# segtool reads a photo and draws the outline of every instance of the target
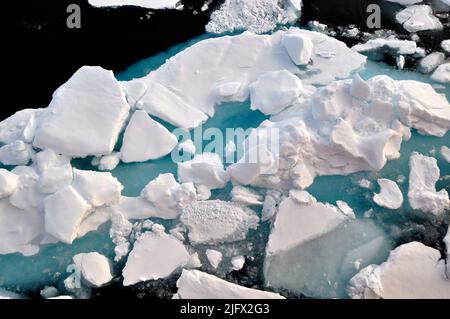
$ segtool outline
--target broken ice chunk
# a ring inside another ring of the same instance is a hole
[[[370,97],[371,90],[368,84],[357,74],[355,74],[352,79],[352,84],[350,90],[350,94],[354,97],[362,100],[366,100]]]
[[[432,52],[425,57],[419,61],[418,68],[419,71],[426,74],[431,72],[435,70],[445,59],[445,54],[441,52]]]
[[[450,63],[443,63],[434,71],[431,77],[431,79],[437,82],[444,83],[450,83]]]
[[[45,228],[46,232],[65,243],[72,243],[77,236],[78,227],[81,223],[91,211],[91,207],[75,189],[71,186],[66,186],[55,193],[45,198]]]
[[[98,207],[106,205],[110,205],[119,203],[121,194],[123,187],[119,181],[108,172],[99,172],[75,169],[73,171],[73,181],[72,186],[88,203],[94,207]]]
[[[245,239],[248,229],[256,229],[259,219],[254,211],[248,208],[242,207],[236,204],[217,200],[204,201],[194,202],[184,208],[181,216],[181,220],[187,227],[189,231],[189,239],[192,244],[200,244],[205,243],[209,244],[238,241]]]
[[[120,161],[120,153],[116,152],[113,152],[112,154],[100,157],[97,157],[93,159],[91,163],[94,166],[98,166],[99,171],[111,171],[115,169],[119,163]]]
[[[143,162],[160,158],[170,153],[174,148],[178,142],[176,137],[163,126],[148,116],[146,112],[138,110],[133,115],[125,131],[123,142],[120,152],[122,161],[126,163],[137,162]]]
[[[165,174],[161,174],[155,179],[148,183],[141,193],[141,196],[154,205],[157,209],[162,210],[167,218],[177,218],[181,213],[181,209],[193,201],[197,200],[196,189],[192,183],[179,184],[171,173],[167,173]]]
[[[174,298],[181,299],[285,299],[281,295],[274,293],[249,288],[241,286],[228,282],[217,277],[197,270],[185,270],[185,268],[177,282],[178,291]]]
[[[91,155],[97,156],[110,154],[113,150],[130,108],[126,101],[125,96],[113,73],[100,67],[83,66],[64,84],[54,92],[52,101],[44,113],[40,122],[37,127],[33,145],[35,147],[43,149],[49,148],[60,154],[76,157],[85,157]]]
[[[413,5],[408,7],[396,14],[396,20],[403,25],[404,29],[411,33],[420,31],[431,30],[438,30],[443,28],[443,26],[439,19],[433,15],[433,12],[431,7],[427,5]]]
[[[301,81],[298,77],[286,70],[281,70],[267,73],[258,78],[259,79],[250,85],[251,105],[251,110],[258,110],[267,115],[276,114],[292,104],[296,101],[303,91],[303,86]]]
[[[30,122],[35,121],[38,116],[42,113],[43,109],[26,109],[19,111],[14,114],[6,119],[0,122],[0,143],[8,144],[18,140],[22,140],[27,143],[32,142],[34,132],[26,132],[27,128],[29,129]],[[24,135],[28,135],[26,139]]]
[[[9,196],[15,192],[18,186],[19,181],[19,177],[15,174],[10,172],[5,169],[0,169],[0,198],[3,198]]]
[[[242,269],[244,267],[245,261],[245,257],[243,256],[236,256],[231,259],[232,267],[234,271],[238,271]]]
[[[410,242],[410,243],[402,245],[392,251],[387,261],[379,265],[370,265],[362,270],[350,280],[348,291],[349,296],[356,299],[434,299],[446,299],[450,298],[450,286],[449,282],[445,277],[445,262],[441,259],[440,251],[417,242]]]
[[[311,40],[308,38],[299,34],[287,34],[282,35],[282,44],[286,49],[290,57],[296,65],[305,65],[309,63],[311,59],[313,52],[314,46]]]
[[[234,186],[230,193],[231,197],[232,197],[232,201],[246,206],[257,205],[262,205],[263,203],[263,197],[259,193],[252,189],[241,186]]]
[[[140,236],[135,243],[133,249],[129,255],[127,262],[123,271],[124,280],[122,285],[127,286],[135,284],[139,282],[150,280],[155,280],[168,277],[174,272],[187,264],[190,260],[190,256],[185,247],[181,242],[172,236],[164,233],[147,232]]]
[[[215,269],[217,269],[222,260],[222,253],[216,250],[211,249],[207,249],[206,251],[206,255],[211,266]]]
[[[181,182],[191,182],[197,185],[202,185],[210,189],[216,189],[225,187],[229,179],[227,172],[224,169],[222,161],[218,155],[214,153],[204,153],[196,155],[191,161],[182,162],[178,163],[178,177]]]
[[[105,285],[110,282],[113,278],[112,273],[112,266],[110,260],[106,257],[96,252],[90,252],[77,255],[77,256],[81,256],[81,261],[80,265],[82,278],[92,287],[100,287]]]
[[[440,152],[443,158],[449,163],[450,163],[450,148],[446,146],[442,146],[440,150]]]
[[[437,192],[435,186],[440,176],[440,171],[436,159],[422,155],[418,153],[414,152],[410,158],[409,164],[410,164],[409,186],[408,195],[409,202],[412,208],[427,213],[431,213],[435,215],[439,215],[449,208],[450,204],[449,196],[445,188]]]
[[[403,202],[403,194],[398,186],[395,182],[388,179],[378,179],[377,181],[380,187],[380,193],[374,195],[373,199],[376,204],[383,207],[390,209],[397,209],[401,207]]]
[[[30,160],[32,156],[32,147],[28,144],[27,144],[20,140],[17,140],[1,147],[0,148],[0,162],[5,165],[27,165]]]

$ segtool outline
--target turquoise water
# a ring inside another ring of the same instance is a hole
[[[392,232],[393,225],[403,230],[404,220],[412,218],[412,212],[406,201],[402,208],[396,211],[388,211],[374,205],[371,198],[374,191],[378,191],[375,179],[382,177],[396,180],[399,175],[409,176],[408,162],[411,152],[416,151],[426,155],[432,155],[437,157],[442,176],[450,174],[450,165],[441,158],[439,150],[442,145],[450,145],[450,133],[442,138],[426,137],[414,132],[411,140],[403,143],[400,159],[388,162],[384,169],[376,173],[360,173],[347,176],[338,176],[318,177],[309,190],[320,201],[334,203],[338,200],[344,200],[353,208],[359,217],[363,218],[364,212],[373,208],[372,218],[397,242],[402,240]],[[113,246],[108,235],[108,225],[104,225],[100,230],[75,241],[72,245],[59,244],[43,247],[38,255],[31,257],[24,257],[18,254],[0,256],[0,286],[11,290],[36,293],[46,285],[52,284],[61,286],[62,282],[68,275],[64,270],[72,261],[72,256],[81,252],[97,251],[111,257]],[[176,166],[169,155],[162,159],[145,163],[125,164],[121,163],[112,173],[125,187],[123,194],[127,196],[137,196],[145,185],[161,173],[170,172],[176,174]],[[204,125],[203,129],[218,128],[223,132],[228,127],[240,127],[245,129],[258,126],[266,117],[259,112],[250,111],[248,101],[243,103],[230,103],[218,109],[216,115]],[[205,35],[174,47],[156,56],[138,62],[116,76],[121,81],[141,77],[156,69],[170,57],[195,43],[209,36]],[[408,79],[430,82],[428,77],[417,73],[396,70],[386,64],[369,61],[360,74],[366,79],[379,74],[386,74],[397,80]],[[359,187],[356,182],[362,178],[368,178],[374,187],[370,190]],[[86,169],[92,169],[88,159],[74,161],[74,166]],[[444,188],[450,191],[450,179],[442,179],[437,185],[438,189]],[[216,198],[227,198],[228,189],[214,192]],[[450,100],[450,85],[437,91],[446,94]],[[406,199],[407,193],[407,179],[400,185]]]

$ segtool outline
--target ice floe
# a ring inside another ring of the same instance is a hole
[[[27,144],[20,140],[17,140],[1,147],[0,148],[0,162],[5,165],[27,165],[32,157],[33,151],[31,145]]]
[[[130,108],[125,98],[125,94],[112,72],[99,67],[84,66],[79,69],[69,80],[55,91],[50,105],[45,110],[40,121],[37,125],[33,146],[42,149],[49,148],[60,154],[76,157],[85,157],[91,155],[106,155],[112,152],[127,116]]]
[[[89,4],[95,7],[108,7],[131,6],[136,6],[151,9],[173,9],[177,7],[177,4],[181,1],[177,0],[88,0]]]
[[[178,163],[178,176],[179,180],[186,183],[190,182],[196,185],[202,185],[210,190],[225,187],[229,179],[228,173],[224,169],[222,161],[219,155],[215,153],[204,153],[196,155],[191,161],[182,162]]]
[[[231,259],[232,268],[234,271],[238,271],[242,269],[244,267],[245,263],[245,257],[243,256],[236,256]]]
[[[440,176],[440,171],[435,158],[425,156],[415,152],[410,158],[409,164],[410,166],[409,185],[408,196],[409,202],[412,208],[427,213],[438,215],[449,209],[450,205],[449,195],[445,189],[437,191],[435,185]]]
[[[365,57],[349,49],[344,43],[322,34],[296,28],[292,28],[286,31],[278,31],[270,35],[257,35],[247,32],[239,35],[208,39],[199,42],[171,58],[158,69],[141,78],[132,81],[144,83],[147,87],[146,93],[137,103],[138,107],[148,113],[176,126],[184,128],[192,128],[197,126],[214,114],[215,105],[223,101],[224,97],[217,93],[226,91],[226,101],[244,101],[249,96],[249,85],[257,80],[261,76],[269,72],[285,70],[299,76],[305,84],[326,84],[337,78],[345,78],[353,71],[360,68],[366,61]],[[310,64],[301,69],[297,67],[290,57],[282,41],[283,36],[287,35],[300,36],[311,41],[314,47]],[[224,89],[224,85],[231,86],[232,90]],[[247,49],[252,46],[252,50]]]
[[[142,162],[160,158],[170,153],[178,143],[176,136],[169,132],[165,127],[149,117],[145,111],[137,110],[132,116],[130,121],[125,131],[123,142],[120,152],[121,160],[126,163],[137,162]]]
[[[289,189],[293,187],[303,189],[311,185],[317,175],[344,175],[360,171],[377,171],[384,167],[387,161],[398,158],[402,140],[408,140],[411,135],[410,129],[415,128],[422,134],[443,137],[450,127],[450,105],[446,98],[436,92],[431,85],[415,81],[396,81],[386,76],[375,76],[364,83],[357,76],[350,80],[338,81],[316,90],[306,101],[288,108],[264,122],[250,134],[244,144],[257,142],[246,148],[246,153],[240,161],[228,168],[233,181],[245,185],[250,184],[256,186]],[[266,141],[270,132],[276,132],[275,141]],[[364,87],[361,91],[357,92],[356,86]],[[254,151],[260,156],[251,156]],[[247,158],[258,159],[252,162]],[[351,92],[359,97],[352,96]]]
[[[80,270],[82,278],[92,287],[100,287],[105,285],[110,282],[113,278],[112,273],[112,265],[109,259],[103,255],[96,252],[92,252],[80,254],[75,256],[73,259],[80,258]]]
[[[213,249],[207,249],[205,253],[210,264],[214,269],[217,269],[222,261],[223,255],[221,252]]]
[[[12,195],[16,190],[18,186],[19,181],[19,177],[15,174],[10,172],[10,171],[4,169],[0,169],[0,198],[3,198]]]
[[[333,297],[340,297],[345,296],[345,290],[348,279],[355,274],[361,265],[368,265],[379,258],[390,246],[382,231],[369,221],[356,220],[345,215],[335,206],[314,201],[307,203],[299,203],[290,196],[280,204],[266,248],[266,258],[264,264],[264,276],[266,285],[278,289],[284,289],[292,293],[310,296]]]
[[[427,5],[413,5],[408,7],[396,14],[396,18],[397,22],[403,25],[404,29],[410,32],[414,32],[430,30],[439,30],[443,28],[443,26],[439,19],[433,15],[433,11],[431,7]]]
[[[181,221],[185,224],[188,229],[188,233],[189,239],[192,244],[211,244],[237,241],[245,239],[249,229],[256,229],[259,219],[255,212],[248,208],[242,207],[233,203],[216,200],[202,201],[194,202],[184,208],[181,217]]]
[[[445,54],[441,52],[432,52],[425,57],[419,61],[418,68],[419,71],[426,74],[430,73],[435,70],[438,66],[444,62],[445,58]]]
[[[450,39],[448,40],[443,40],[441,43],[441,47],[446,53],[450,53]]]
[[[297,34],[285,34],[282,38],[282,43],[286,49],[289,55],[293,62],[297,65],[306,65],[310,62],[313,52],[314,46],[312,41],[307,37]]]
[[[450,163],[450,148],[445,146],[443,146],[442,148],[441,146],[440,152],[443,158],[449,163]]]
[[[357,299],[399,299],[448,299],[450,296],[450,287],[449,282],[445,277],[445,262],[441,258],[440,252],[436,249],[424,245],[418,242],[412,242],[400,246],[391,252],[388,260],[380,265],[370,265],[362,270],[355,276],[351,279],[348,290],[350,297]]]
[[[163,232],[146,232],[139,237],[135,243],[133,248],[128,257],[127,262],[123,270],[124,286],[132,285],[142,281],[155,280],[168,277],[178,269],[180,269],[190,261],[190,256],[184,245],[174,237]]]
[[[446,83],[450,83],[450,63],[443,63],[435,70],[431,76],[431,79],[437,82],[443,83],[448,84]]]
[[[281,1],[273,0],[226,0],[219,9],[215,11],[211,14],[210,21],[206,26],[206,32],[219,33],[247,30],[257,33],[264,33],[275,29],[277,25],[286,24],[290,22],[294,22],[300,15],[301,11],[301,0],[285,0]]]
[[[232,283],[228,282],[217,277],[197,270],[185,270],[185,268],[177,282],[178,291],[173,297],[177,299],[285,299],[280,295],[275,293],[258,290],[245,287]]]
[[[396,209],[400,208],[403,202],[403,195],[400,189],[397,184],[393,181],[388,179],[378,179],[377,181],[380,187],[380,192],[374,195],[373,199],[376,204],[383,207],[390,209]]]
[[[155,179],[148,183],[141,193],[141,196],[154,205],[158,210],[162,210],[165,216],[168,217],[177,218],[181,213],[181,209],[197,199],[196,190],[192,183],[187,183],[179,184],[171,173],[166,174],[161,174]]]

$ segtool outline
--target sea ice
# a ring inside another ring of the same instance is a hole
[[[14,114],[1,122],[0,123],[0,143],[8,144],[18,140],[22,140],[22,141],[27,143],[31,143],[34,137],[34,131],[36,124],[37,120],[43,112],[43,109],[26,109],[19,111]]]
[[[177,4],[181,1],[177,0],[88,0],[89,4],[95,7],[108,7],[131,6],[136,6],[151,9],[173,9],[177,7]]]
[[[363,269],[355,276],[350,281],[348,291],[350,297],[357,299],[435,299],[446,299],[450,298],[450,287],[449,282],[445,277],[445,263],[441,258],[440,251],[417,242],[411,242],[400,246],[392,251],[387,261],[379,265],[370,265]]]
[[[210,244],[239,241],[245,239],[248,229],[256,229],[259,219],[255,212],[248,208],[242,207],[236,204],[217,200],[204,201],[194,202],[184,208],[180,219],[189,230],[188,236],[192,244]]]
[[[296,65],[306,65],[310,62],[313,52],[314,46],[312,41],[308,38],[298,34],[285,34],[282,38],[282,44],[286,49],[290,57]]]
[[[435,158],[424,156],[416,152],[411,155],[409,163],[410,167],[409,184],[408,197],[411,208],[436,215],[440,214],[450,207],[449,195],[444,188],[437,193],[435,185],[440,176],[440,171]]]
[[[380,193],[374,195],[373,199],[376,204],[383,207],[390,209],[396,209],[400,208],[403,202],[403,196],[401,191],[397,184],[393,181],[388,179],[378,179],[378,183],[380,187]]]
[[[1,147],[0,148],[0,162],[5,165],[27,165],[31,159],[33,151],[31,145],[27,144],[20,140],[17,140]]]
[[[445,54],[441,52],[432,52],[425,57],[420,60],[418,66],[418,70],[423,73],[428,74],[426,73],[430,73],[435,70],[438,66],[444,62],[445,58]]]
[[[266,256],[264,264],[264,276],[266,285],[278,289],[284,289],[293,293],[314,297],[331,298],[344,297],[347,281],[358,271],[354,264],[367,265],[381,257],[390,247],[381,230],[376,227],[371,221],[353,219],[343,214],[338,208],[331,205],[315,202],[301,204],[290,197],[281,202],[266,248]]]
[[[450,163],[450,148],[446,146],[442,146],[440,150],[440,152],[443,158],[449,163]]]
[[[437,82],[444,83],[450,83],[450,63],[443,63],[435,70],[431,76],[431,79]]]
[[[216,250],[211,249],[207,249],[205,253],[210,264],[214,269],[217,269],[221,262],[223,256],[221,252]]]
[[[178,292],[173,297],[177,299],[285,299],[281,295],[274,293],[249,288],[241,286],[228,282],[217,277],[197,270],[188,270],[184,269],[177,283]]]
[[[176,218],[181,214],[181,209],[197,199],[195,186],[191,183],[187,183],[179,184],[171,173],[167,173],[165,174],[161,174],[155,179],[148,183],[141,193],[141,196],[154,205],[158,210],[162,210],[167,217]]]
[[[303,92],[303,86],[301,81],[298,77],[286,70],[281,70],[267,73],[258,78],[259,79],[250,85],[251,107],[252,110],[259,110],[266,115],[269,115],[278,113],[287,107],[293,104]]]
[[[448,40],[443,40],[441,43],[441,47],[446,53],[450,53],[450,39]]]
[[[224,169],[222,161],[217,153],[203,153],[195,156],[192,160],[178,163],[178,179],[184,183],[191,182],[197,185],[202,185],[210,189],[216,189],[225,187],[229,179],[228,173]]]
[[[234,271],[238,271],[242,269],[244,267],[245,261],[245,257],[243,256],[236,256],[231,259],[231,263]]]
[[[113,278],[112,273],[112,265],[109,259],[103,255],[96,252],[91,252],[89,253],[84,253],[74,256],[74,259],[80,258],[80,269],[82,277],[90,286],[97,288],[105,285],[110,282]]]
[[[127,286],[135,284],[139,282],[150,280],[155,280],[168,277],[173,273],[187,264],[190,260],[190,256],[184,245],[174,237],[163,232],[148,232],[143,234],[137,239],[132,250],[129,255],[123,273],[124,280],[122,285]]]
[[[46,232],[64,243],[72,243],[77,236],[78,227],[88,214],[92,212],[92,208],[80,194],[71,186],[66,186],[55,193],[46,197],[45,200],[45,228]]]
[[[97,156],[110,154],[113,150],[130,108],[126,101],[124,92],[116,79],[112,71],[108,71],[100,67],[83,66],[64,84],[55,91],[49,107],[45,109],[41,119],[37,126],[36,133],[33,143],[34,147],[42,149],[49,148],[60,154],[76,157],[85,157],[91,155]]]
[[[273,0],[226,0],[219,9],[212,13],[209,22],[206,26],[206,31],[213,33],[221,33],[248,30],[257,33],[264,33],[275,29],[277,25],[293,22],[300,16],[301,10],[301,0],[285,0],[281,1]]]
[[[5,169],[0,169],[0,198],[8,197],[9,196],[13,194],[16,190],[18,186],[19,181],[19,177],[15,174]]]
[[[170,153],[178,143],[176,136],[171,133],[163,126],[148,116],[148,114],[141,110],[137,110],[132,116],[124,134],[123,143],[120,152],[122,161],[126,163],[137,162],[144,162],[150,160],[157,159]]]
[[[396,18],[397,22],[403,25],[404,29],[411,33],[420,31],[433,30],[439,30],[443,28],[443,26],[439,19],[433,15],[433,12],[431,7],[427,5],[414,5],[408,7],[396,14]]]

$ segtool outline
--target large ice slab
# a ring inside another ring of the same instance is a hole
[[[408,197],[411,208],[436,215],[440,214],[450,207],[449,195],[444,188],[437,193],[435,185],[440,176],[440,171],[435,158],[424,156],[415,152],[410,158],[410,167],[409,184]]]
[[[266,256],[264,264],[264,276],[266,285],[276,289],[282,289],[297,295],[326,298],[345,297],[347,281],[361,268],[385,257],[390,248],[389,244],[382,231],[375,226],[370,220],[356,220],[346,215],[336,207],[328,204],[318,203],[314,200],[305,201],[305,196],[291,196],[281,203],[266,248]]]
[[[124,286],[132,285],[142,281],[155,280],[168,277],[174,272],[187,264],[190,260],[190,256],[185,247],[181,242],[172,236],[164,233],[147,232],[142,235],[135,243],[132,251],[129,256],[123,272],[124,281],[123,282]]]
[[[35,147],[43,149],[49,148],[58,153],[74,157],[85,157],[91,155],[105,155],[111,153],[117,141],[118,136],[127,117],[130,108],[126,101],[124,93],[112,72],[99,67],[83,66],[64,84],[55,91],[49,107],[45,110],[41,120],[37,127],[33,145]]]
[[[96,252],[92,252],[88,253],[84,253],[74,256],[74,260],[79,258],[80,270],[82,277],[90,286],[95,287],[100,287],[105,285],[110,282],[113,278],[112,273],[112,265],[109,259],[103,255]]]
[[[424,245],[418,242],[412,242],[400,246],[392,251],[387,261],[379,265],[371,265],[363,269],[355,276],[350,281],[348,290],[350,297],[357,299],[363,298],[368,299],[446,299],[450,298],[450,283],[445,277],[445,264],[444,260],[440,260],[441,256],[439,251],[433,248]]]
[[[217,200],[205,201],[194,202],[184,208],[180,219],[188,229],[188,236],[192,244],[209,244],[238,241],[245,239],[249,229],[256,229],[259,219],[254,211],[236,204]]]
[[[178,143],[176,136],[171,133],[163,126],[148,116],[147,113],[141,110],[137,110],[132,116],[130,121],[125,131],[123,142],[120,152],[122,161],[126,163],[137,162],[144,162],[150,160],[157,159],[170,153]]]
[[[274,293],[249,288],[228,282],[217,277],[197,270],[188,270],[184,269],[177,283],[178,292],[173,297],[179,299],[285,299],[281,295]]]
[[[143,78],[132,80],[144,83],[148,87],[144,95],[137,104],[139,108],[176,126],[186,128],[193,128],[214,114],[215,106],[223,101],[226,94],[226,101],[243,101],[248,97],[250,84],[257,80],[260,76],[268,72],[286,70],[299,76],[305,84],[326,84],[337,78],[345,78],[353,71],[361,67],[366,61],[365,57],[349,49],[344,43],[320,33],[292,28],[287,31],[279,31],[269,35],[257,35],[247,32],[239,35],[208,39],[199,42],[171,58],[163,65]],[[311,63],[302,69],[298,68],[292,60],[282,42],[282,37],[287,34],[292,35],[298,35],[310,40],[314,47],[311,57]]]

